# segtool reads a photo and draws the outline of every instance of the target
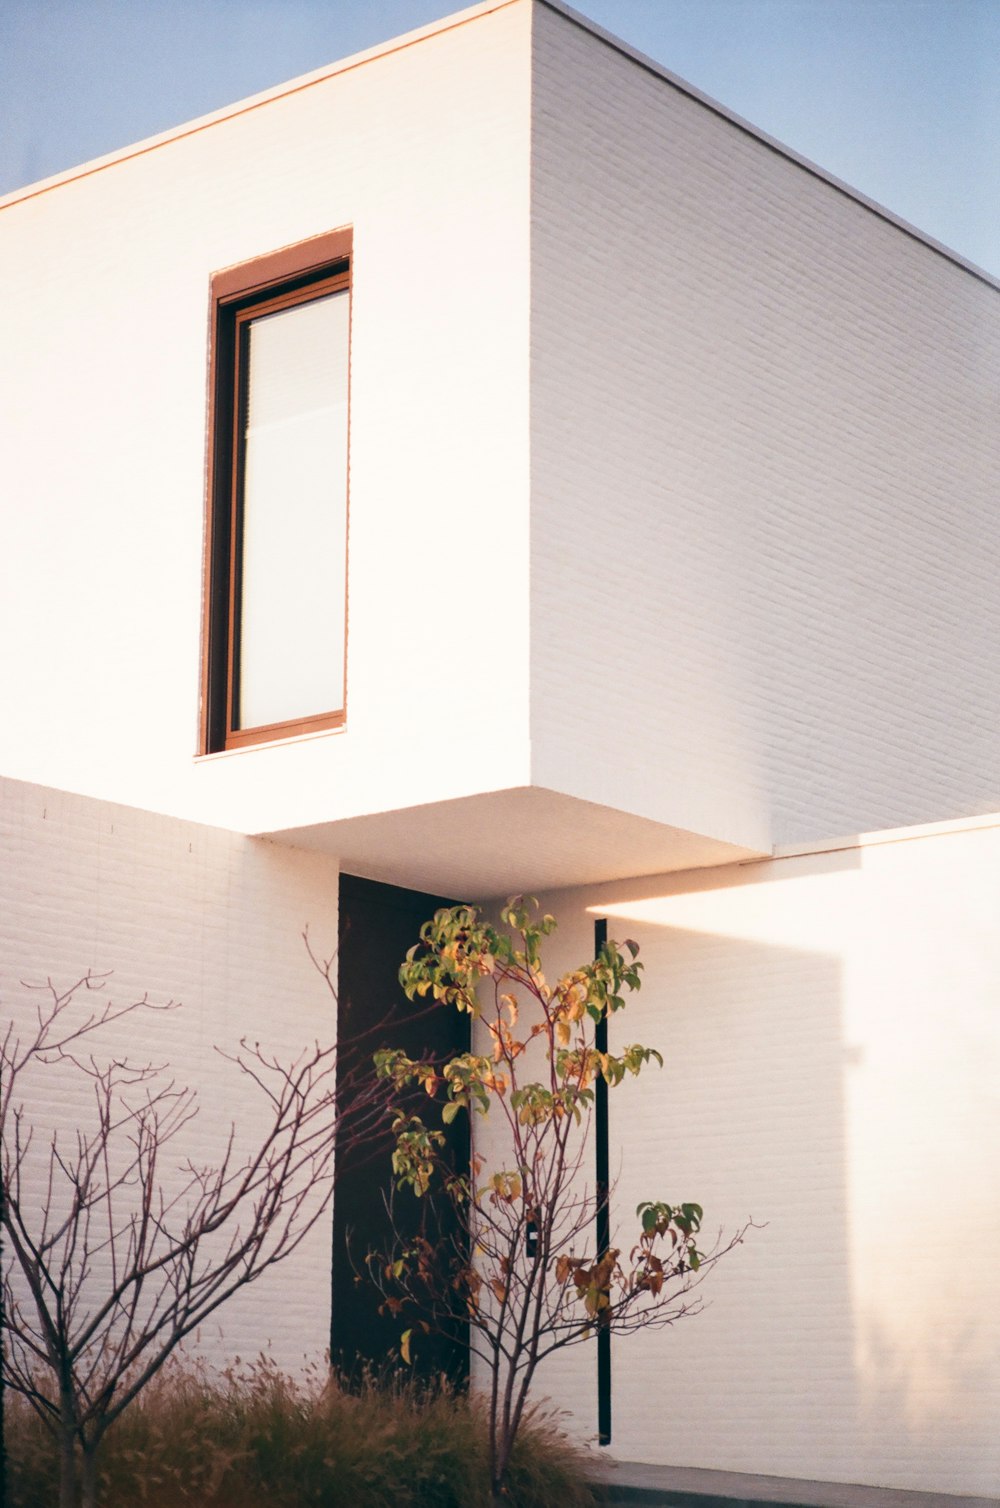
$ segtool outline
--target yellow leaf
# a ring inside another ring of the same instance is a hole
[[[412,1365],[412,1359],[410,1351],[410,1344],[412,1333],[412,1329],[407,1329],[402,1335],[400,1343],[400,1352],[403,1362],[407,1365]]]
[[[564,1021],[560,1020],[557,1024],[556,1029],[557,1037],[560,1045],[564,1047],[569,1045],[571,1034],[569,1025]]]

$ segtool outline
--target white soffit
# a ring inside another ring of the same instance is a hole
[[[527,786],[308,827],[258,834],[272,841],[337,855],[342,871],[459,899],[474,899],[721,865],[769,855],[547,790]]]

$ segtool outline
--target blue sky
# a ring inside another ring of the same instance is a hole
[[[1000,276],[1000,0],[581,0],[583,12],[729,107],[990,272]],[[0,10],[0,192],[5,192],[254,93],[459,9],[447,0],[3,0]]]

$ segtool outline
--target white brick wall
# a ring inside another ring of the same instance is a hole
[[[1000,828],[986,828],[726,869],[630,881],[544,897],[561,921],[548,972],[590,956],[594,917],[607,914],[612,935],[638,937],[647,971],[644,989],[615,1031],[663,1049],[667,1065],[612,1096],[612,1159],[623,1230],[642,1197],[696,1198],[706,1205],[708,1230],[731,1229],[749,1215],[766,1224],[711,1277],[706,1313],[673,1329],[615,1345],[613,1453],[629,1458],[947,1492],[996,1493],[1000,1477],[994,1422],[1000,1399],[1000,1349],[993,1256],[1000,1233],[994,1157],[1000,1128],[1000,1038],[995,1009],[1000,962],[992,902],[1000,877]],[[3,782],[0,980],[5,1006],[26,1009],[17,980],[114,968],[109,994],[184,1001],[132,1049],[167,1059],[204,1093],[197,1148],[208,1156],[233,1118],[252,1132],[252,1106],[210,1053],[247,1033],[286,1053],[334,1029],[330,1003],[301,953],[297,933],[307,921],[322,948],[335,945],[337,868],[330,858],[12,782]],[[329,1322],[329,1234],[325,1225],[293,1264],[231,1304],[200,1340],[216,1359],[267,1348],[289,1368],[324,1348]],[[572,1412],[574,1429],[594,1434],[594,1354],[586,1347],[545,1368],[538,1389]]]
[[[0,561],[0,622],[7,642],[32,646],[0,663],[0,773],[254,833],[527,783],[527,763],[529,4],[512,4],[334,72],[120,161],[0,208],[0,274],[18,296],[8,301],[0,360],[0,450],[4,457],[4,547]],[[209,278],[212,271],[347,224],[354,226],[347,731],[195,762],[199,691]],[[489,676],[465,674],[459,712],[434,705],[439,658],[456,653],[512,668],[502,738],[483,740],[478,723],[494,711]]]
[[[166,1162],[171,1169],[182,1151],[213,1163],[232,1121],[247,1139],[261,1123],[260,1106],[242,1078],[213,1053],[214,1045],[233,1052],[242,1036],[269,1046],[286,1061],[316,1040],[330,1041],[335,1033],[335,1005],[306,957],[300,934],[307,923],[318,950],[331,955],[337,944],[338,869],[335,860],[208,828],[6,780],[0,783],[0,1018],[28,1024],[36,999],[20,987],[20,980],[71,983],[88,969],[113,972],[103,993],[118,1003],[148,993],[153,1002],[181,1001],[181,1010],[146,1019],[140,1035],[137,1017],[121,1027],[121,1042],[134,1059],[169,1062],[179,1082],[199,1088],[201,1108],[197,1121]],[[325,1216],[299,1252],[217,1313],[201,1335],[202,1348],[217,1360],[268,1350],[285,1368],[322,1355],[330,1340],[330,1218]],[[85,1104],[52,1103],[44,1093],[32,1099],[31,1114],[40,1122],[71,1128]]]
[[[542,3],[534,12],[532,176],[532,726],[534,782],[755,846],[829,835],[993,810],[1000,799],[1000,727],[989,711],[1000,701],[1000,519],[995,508],[1000,467],[1000,295],[991,287]]]
[[[315,77],[92,171],[0,205],[0,255],[13,300],[0,365],[6,497],[0,626],[33,649],[0,665],[3,773],[245,831],[282,831],[530,785],[747,847],[994,809],[1000,733],[981,713],[1000,693],[997,380],[1000,376],[1000,303],[996,290],[539,0],[509,0]],[[347,731],[196,761],[208,280],[210,271],[347,223],[355,228]],[[464,663],[456,705],[440,697],[441,663]]]
[[[991,288],[543,4],[524,0],[3,210],[2,229],[17,274],[0,391],[8,510],[0,616],[31,656],[2,660],[0,770],[131,806],[2,783],[1,996],[24,1010],[17,979],[112,968],[111,993],[182,999],[148,1044],[207,1091],[199,1131],[207,1143],[249,1112],[208,1054],[248,1033],[288,1053],[335,1023],[298,940],[307,921],[327,950],[336,942],[336,860],[177,820],[193,816],[242,829],[291,827],[528,784],[751,847],[995,809],[1000,758],[996,381],[1000,373],[1000,304]],[[612,1100],[623,1212],[645,1197],[697,1198],[729,1230],[749,1214],[768,1224],[713,1279],[704,1317],[615,1351],[615,1450],[624,1457],[953,1492],[999,1491],[1000,1346],[995,1285],[999,950],[994,922],[1000,829],[553,894],[563,963],[590,955],[594,914],[641,940],[649,981],[624,1030],[667,1050],[667,1067]],[[207,280],[210,270],[347,222],[355,225],[349,731],[195,764]],[[227,1310],[221,1355],[272,1346],[285,1366],[325,1346],[329,1321],[329,1240],[321,1229],[300,1259]],[[593,1433],[593,1356],[578,1351],[541,1381]],[[469,663],[454,699],[437,700],[436,657]],[[418,585],[426,566],[448,591]]]
[[[595,916],[607,915],[611,937],[636,937],[647,970],[641,994],[613,1024],[612,1039],[660,1047],[666,1064],[611,1094],[611,1163],[620,1167],[617,1204],[624,1235],[642,1198],[696,1199],[706,1207],[706,1231],[732,1230],[749,1216],[764,1224],[705,1283],[706,1312],[671,1329],[614,1343],[614,1455],[629,1459],[949,1493],[1000,1495],[1000,1342],[995,1255],[1000,1237],[997,1150],[1000,1140],[1000,948],[994,914],[1000,874],[1000,827],[991,827],[835,852],[549,894],[543,904],[561,920],[549,975],[590,955]],[[540,1386],[573,1411],[582,1434],[597,1429],[592,1358],[547,1372]]]

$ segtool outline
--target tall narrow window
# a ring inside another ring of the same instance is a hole
[[[203,750],[212,751],[338,726],[345,716],[346,590],[350,296],[350,231],[322,237],[216,275],[212,285],[214,320],[210,431],[212,448],[203,734]]]

